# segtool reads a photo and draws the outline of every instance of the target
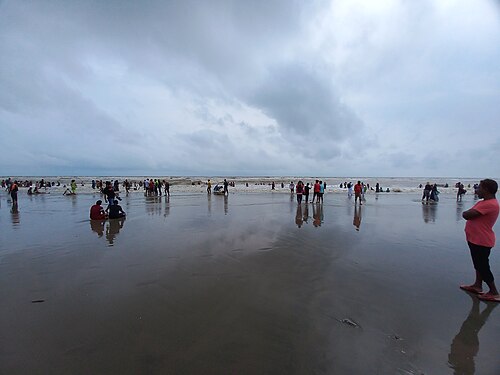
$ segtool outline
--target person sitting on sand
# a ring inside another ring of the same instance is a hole
[[[485,179],[480,182],[478,190],[478,197],[483,200],[476,203],[473,207],[462,214],[463,218],[467,221],[465,227],[466,238],[470,251],[471,256],[476,273],[475,282],[470,285],[461,285],[460,288],[469,292],[478,294],[479,299],[487,301],[500,302],[500,296],[495,284],[493,275],[490,269],[489,261],[489,257],[491,249],[495,244],[495,234],[492,229],[499,215],[499,205],[495,195],[498,189],[498,185],[496,181],[489,179]],[[488,285],[489,291],[483,294],[482,289],[483,280]]]
[[[122,209],[122,207],[118,204],[118,200],[114,200],[113,205],[107,207],[106,211],[110,210],[109,211],[109,219],[113,219],[122,218],[126,216],[126,214]]]
[[[106,219],[106,215],[102,206],[101,207],[102,202],[101,200],[97,200],[95,205],[91,206],[90,211],[90,219],[93,220],[104,220]]]
[[[76,193],[72,192],[69,188],[65,188],[67,189],[63,192],[63,195],[76,195]]]

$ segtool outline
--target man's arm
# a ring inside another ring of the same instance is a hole
[[[468,220],[476,218],[482,215],[480,212],[474,209],[470,209],[466,211],[465,210],[462,214],[462,217],[466,220]]]

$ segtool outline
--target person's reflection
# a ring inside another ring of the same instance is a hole
[[[323,221],[323,206],[315,203],[314,205],[313,203],[313,225],[316,227],[322,226],[321,225]]]
[[[226,216],[228,212],[228,196],[226,195],[224,195],[224,212]]]
[[[14,229],[15,228],[20,224],[20,218],[17,201],[12,204],[11,211],[11,218]]]
[[[423,219],[425,223],[434,222],[435,222],[436,218],[436,215],[437,205],[433,204],[422,204],[422,213]]]
[[[125,218],[122,218],[118,219],[112,219],[108,220],[108,225],[106,229],[106,238],[110,246],[112,246],[114,242],[114,239],[119,232],[122,227],[123,229]]]
[[[480,301],[474,296],[469,294],[472,300],[472,307],[466,319],[463,323],[458,333],[454,338],[451,344],[448,358],[449,366],[454,369],[454,375],[473,375],[475,372],[475,367],[474,358],[477,354],[479,350],[479,343],[478,334],[480,330],[486,322],[489,316],[497,304],[491,303],[487,303],[484,310],[480,313]]]
[[[164,217],[167,217],[170,213],[170,196],[167,195],[165,201],[166,202],[165,204]]]
[[[297,207],[295,219],[295,222],[299,229],[303,224],[302,204],[298,204]]]
[[[211,214],[211,202],[212,196],[211,194],[207,194],[208,204],[208,213]]]
[[[463,208],[463,202],[461,201],[457,201],[456,212],[456,221],[459,222],[463,220],[462,216]]]
[[[303,222],[308,223],[309,215],[309,209],[308,202],[306,202],[305,206],[304,204],[303,217]]]
[[[354,213],[353,224],[356,228],[356,232],[360,230],[361,220],[361,206],[354,205]]]
[[[102,237],[104,233],[104,230],[105,220],[90,220],[90,222],[91,230],[96,233],[97,233],[98,237]]]

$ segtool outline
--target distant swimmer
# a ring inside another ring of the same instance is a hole
[[[102,201],[101,200],[97,200],[95,204],[90,208],[90,219],[93,220],[104,220],[107,218],[103,208],[101,205],[102,205]]]
[[[466,220],[465,231],[467,241],[475,270],[475,280],[473,284],[469,285],[461,285],[460,288],[469,292],[477,294],[479,299],[494,302],[500,302],[500,296],[495,284],[493,275],[490,269],[489,256],[492,248],[495,244],[495,235],[493,228],[498,217],[499,213],[499,205],[495,195],[498,189],[498,185],[496,181],[489,179],[485,179],[480,182],[478,189],[478,196],[481,200],[476,203],[472,208],[462,213],[462,217]],[[488,285],[489,291],[483,294],[482,286],[483,281]]]
[[[109,211],[109,219],[115,219],[122,218],[126,216],[126,214],[123,210],[121,206],[118,204],[118,200],[116,200],[112,203],[114,204],[110,206],[105,210]]]

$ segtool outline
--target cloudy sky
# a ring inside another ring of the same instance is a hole
[[[0,175],[144,175],[254,175],[499,177],[500,169],[500,2],[492,0],[441,0],[403,1],[382,0],[302,1],[282,0],[246,1],[34,1],[0,0]]]

